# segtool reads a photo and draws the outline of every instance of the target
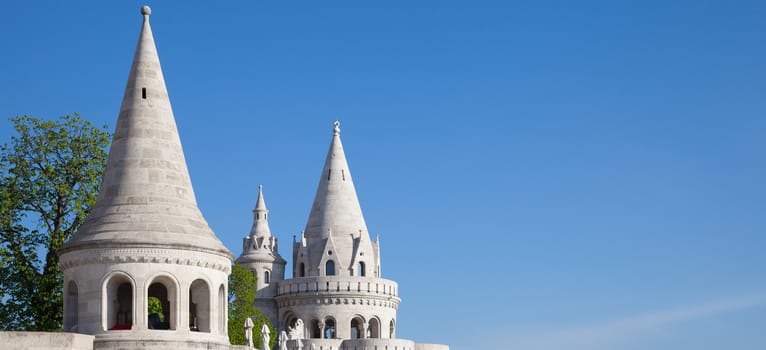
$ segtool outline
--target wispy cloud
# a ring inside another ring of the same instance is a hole
[[[502,339],[502,348],[531,350],[596,349],[616,346],[643,337],[650,336],[669,326],[695,320],[707,318],[722,314],[766,305],[766,294],[752,295],[725,298],[704,303],[642,313],[606,321],[593,323],[575,327],[534,332]]]

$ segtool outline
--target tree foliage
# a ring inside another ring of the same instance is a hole
[[[270,331],[270,340],[269,348],[273,348],[277,340],[277,330],[272,326],[268,317],[255,307],[254,303],[256,295],[257,281],[251,270],[238,264],[234,264],[229,279],[229,308],[228,333],[231,344],[236,345],[246,345],[246,340],[244,334],[244,324],[247,317],[251,318],[254,324],[253,333],[253,343],[256,348],[261,348],[260,330],[263,324],[268,324]]]
[[[96,127],[76,114],[63,116],[56,120],[43,120],[28,116],[10,118],[17,135],[0,147],[0,272],[0,330],[57,330],[61,328],[63,314],[62,277],[56,252],[78,227],[95,202],[107,155],[105,149],[109,146],[110,136],[106,130]]]
[[[158,297],[150,296],[148,299],[148,305],[147,310],[148,308],[147,314],[150,315],[156,315],[159,317],[159,321],[164,321],[165,317],[163,311],[162,304]]]

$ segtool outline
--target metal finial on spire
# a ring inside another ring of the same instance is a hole
[[[141,7],[141,14],[145,16],[147,16],[151,15],[151,8],[149,6],[145,5]]]
[[[263,185],[261,184],[260,183],[258,187],[259,191],[263,191],[262,190]]]
[[[340,126],[340,122],[337,120],[332,124],[334,124],[333,133],[333,135],[339,135],[340,131],[339,124]]]

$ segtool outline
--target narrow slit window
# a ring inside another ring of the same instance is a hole
[[[343,169],[342,170],[342,180],[345,181],[345,173]]]
[[[327,178],[328,182],[330,180],[331,170],[332,169],[328,169],[328,174]]]
[[[142,88],[142,99],[146,99],[146,88]]]

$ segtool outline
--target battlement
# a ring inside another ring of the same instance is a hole
[[[339,294],[349,294],[373,296],[390,297],[398,298],[398,285],[395,281],[379,278],[360,277],[348,276],[319,276],[315,277],[302,277],[278,282],[277,297],[308,293],[315,294],[328,294],[332,295]]]

